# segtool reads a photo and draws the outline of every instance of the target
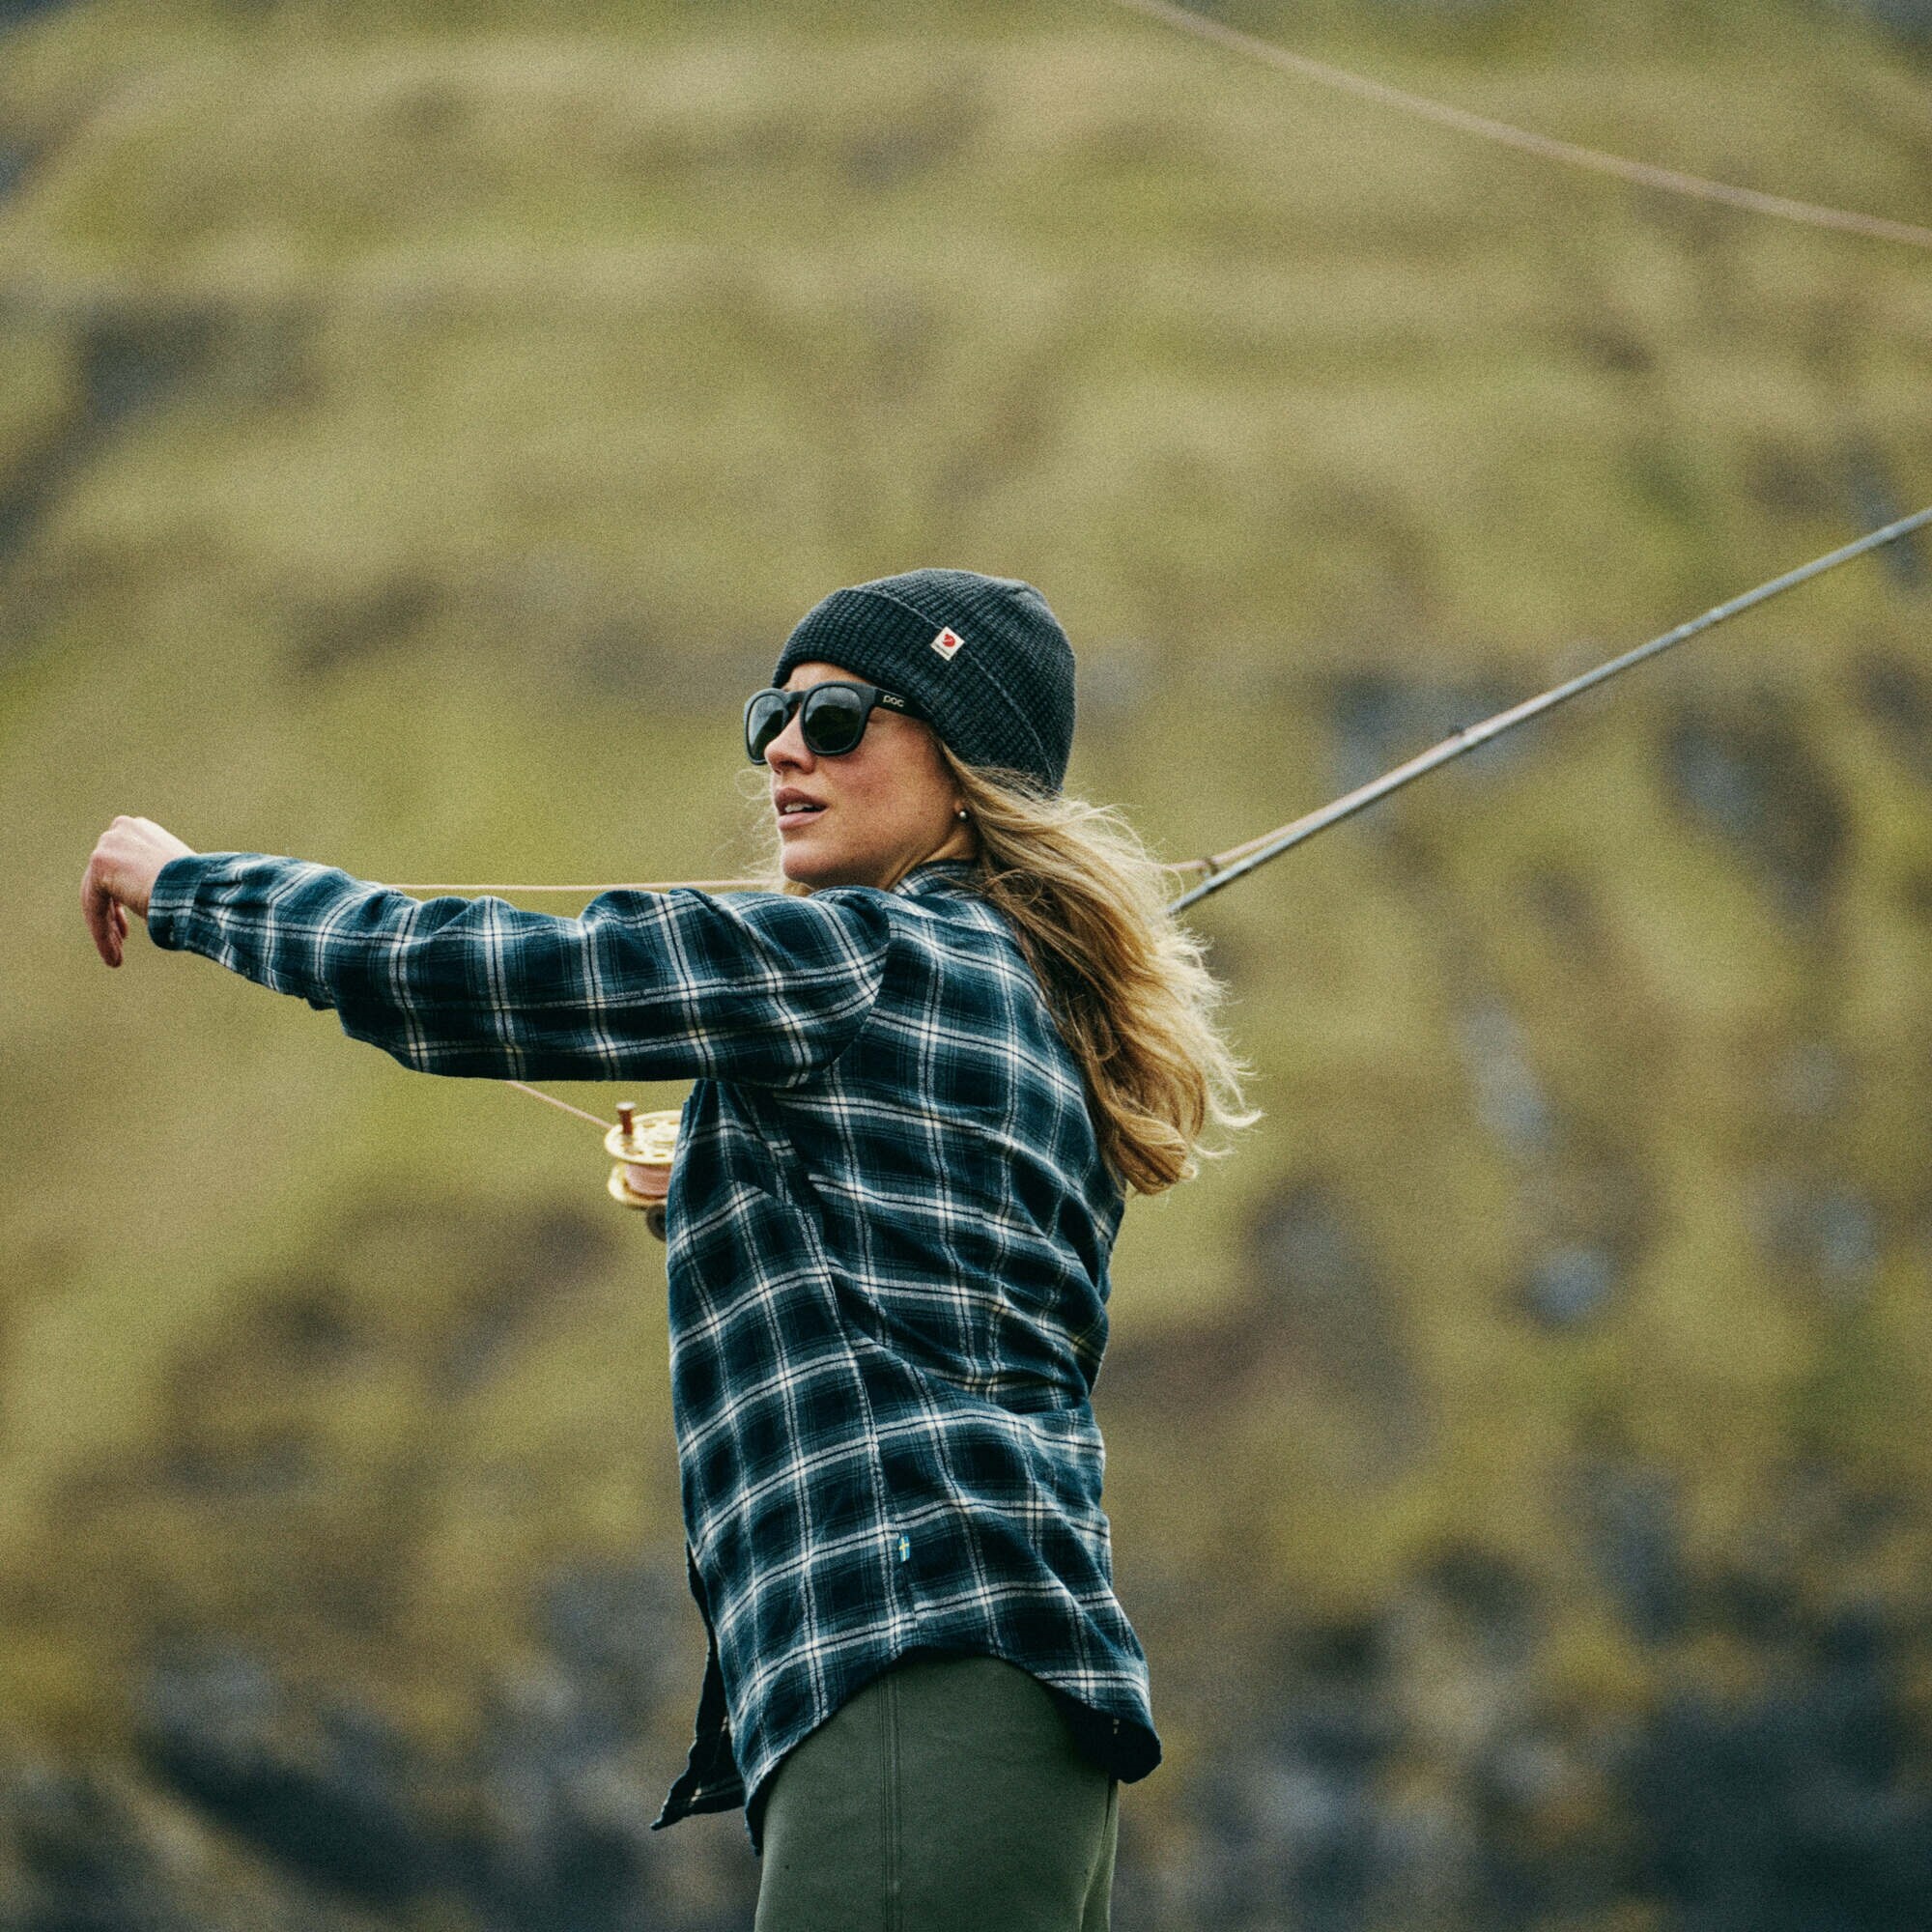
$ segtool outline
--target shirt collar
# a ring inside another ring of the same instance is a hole
[[[892,888],[894,894],[916,897],[930,895],[965,886],[976,867],[976,861],[957,858],[921,862]]]

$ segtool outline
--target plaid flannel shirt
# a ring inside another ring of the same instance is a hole
[[[736,895],[604,893],[576,919],[526,913],[497,897],[419,899],[316,864],[251,853],[209,853],[170,861],[155,882],[148,934],[336,1013],[344,1031],[425,1073],[530,1079],[693,1079],[668,1200],[668,1344],[690,1585],[704,1620],[708,1652],[691,1757],[655,1824],[742,1804],[755,1851],[767,1784],[788,1751],[897,1658],[924,1648],[998,1655],[1026,1669],[1051,1690],[1084,1749],[1127,1782],[1159,1763],[1144,1653],[1113,1591],[1100,1435],[1089,1401],[1107,1335],[1108,1259],[1124,1199],[1099,1153],[1081,1080],[1011,932],[957,862],[927,862],[894,887]]]

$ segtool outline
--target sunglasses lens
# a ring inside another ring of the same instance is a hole
[[[838,755],[854,750],[864,732],[869,707],[859,693],[848,688],[828,686],[812,689],[802,709],[802,727],[807,745],[817,755]]]
[[[763,762],[766,750],[774,738],[783,729],[788,713],[784,693],[774,690],[756,694],[748,705],[746,715],[746,744],[748,754],[753,763]]]

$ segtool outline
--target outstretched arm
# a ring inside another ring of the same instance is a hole
[[[834,1060],[868,1018],[883,980],[891,928],[881,894],[846,888],[803,898],[778,894],[604,893],[575,919],[526,912],[497,897],[423,899],[298,859],[250,853],[184,851],[152,874],[145,906],[150,939],[160,949],[196,952],[263,985],[336,1010],[344,1031],[421,1071],[462,1076],[581,1079],[712,1077],[788,1085]]]

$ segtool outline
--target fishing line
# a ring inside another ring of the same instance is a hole
[[[658,893],[680,889],[724,892],[755,890],[761,882],[751,879],[735,879],[636,883],[624,882],[610,885],[465,884],[397,884],[392,889],[412,893],[553,893],[596,894],[620,890]]]
[[[599,1117],[520,1081],[508,1079],[504,1083],[602,1128],[608,1128],[611,1123],[605,1122]],[[395,890],[409,890],[400,887]]]
[[[1429,772],[1643,662],[1799,585],[1932,524],[1930,505],[1748,590],[1574,678],[1457,732],[1376,780],[1288,824],[1212,855],[1174,864],[1168,870],[1202,870],[1208,876],[1168,904],[1170,915],[1184,911],[1304,841]],[[654,1233],[663,1231],[661,1182],[667,1184],[677,1113],[673,1110],[639,1117],[627,1103],[619,1107],[620,1122],[611,1123],[518,1080],[505,1083],[607,1130],[605,1144],[614,1158],[610,1190],[624,1205],[648,1208]],[[507,886],[395,887],[402,891],[500,892],[722,891],[756,889],[756,881],[668,882],[644,886]]]
[[[1807,202],[1705,179],[1682,171],[1634,160],[1540,133],[1427,98],[1303,55],[1163,0],[1111,0],[1113,4],[1320,85],[1346,92],[1444,127],[1548,159],[1681,195],[1712,201],[1792,221],[1925,248],[1932,247],[1932,228]]]

